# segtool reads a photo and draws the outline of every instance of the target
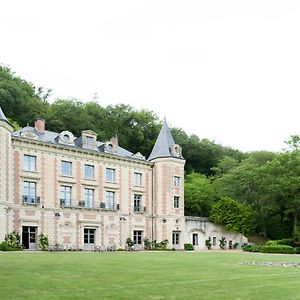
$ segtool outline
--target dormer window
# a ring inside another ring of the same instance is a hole
[[[61,144],[70,145],[74,146],[74,140],[75,140],[74,136],[71,132],[67,131],[64,131],[59,134],[58,142]]]
[[[94,138],[89,136],[87,136],[86,139],[86,145],[88,148],[92,148],[94,143]]]
[[[88,149],[92,149],[92,150],[96,149],[97,135],[96,133],[90,130],[86,130],[82,131],[82,147]]]
[[[171,146],[171,150],[170,148],[172,156],[178,157],[182,157],[182,150],[181,146],[178,145],[178,144],[174,144]]]

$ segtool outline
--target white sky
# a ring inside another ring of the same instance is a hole
[[[219,143],[245,151],[258,150],[268,150],[279,151],[291,134],[300,134],[299,110],[300,106],[300,1],[256,0],[243,1],[233,0],[205,0],[115,1],[87,0],[83,1],[29,0],[0,0],[0,62],[10,66],[18,75],[37,86],[43,86],[53,89],[53,99],[73,97],[85,101],[92,100],[96,91],[101,105],[125,103],[137,108],[144,108],[155,111],[160,118],[166,117],[171,126],[181,127],[188,133],[195,133],[201,138],[209,138]]]

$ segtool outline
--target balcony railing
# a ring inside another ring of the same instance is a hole
[[[133,206],[133,211],[137,213],[142,213],[146,212],[146,207],[140,206]]]
[[[23,198],[23,204],[30,205],[39,205],[40,203],[40,198],[39,196],[23,195],[22,200]]]
[[[71,200],[61,199],[60,200],[60,206],[63,207],[71,207]]]
[[[90,203],[84,200],[80,200],[78,203],[78,206],[84,208],[95,208],[94,205],[94,203]]]
[[[110,210],[119,210],[120,208],[119,204],[111,204],[103,202],[100,203],[100,207],[101,209]]]

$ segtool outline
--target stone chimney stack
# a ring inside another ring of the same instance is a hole
[[[40,133],[44,133],[45,131],[45,120],[43,119],[37,119],[35,123],[35,127],[36,131]]]

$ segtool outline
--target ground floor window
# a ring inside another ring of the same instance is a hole
[[[133,240],[134,244],[141,245],[142,243],[142,235],[143,231],[138,230],[134,230],[133,233]]]
[[[173,231],[172,236],[172,245],[175,246],[179,246],[180,240],[180,232],[176,231]]]
[[[198,234],[197,233],[193,233],[192,237],[192,241],[194,246],[197,245],[198,245]]]
[[[95,229],[88,228],[84,228],[84,244],[94,244],[95,238]]]

